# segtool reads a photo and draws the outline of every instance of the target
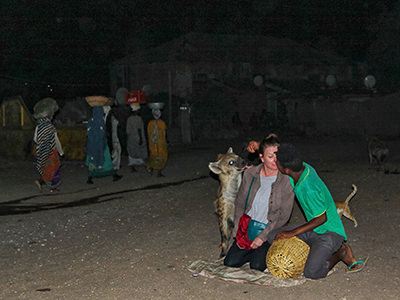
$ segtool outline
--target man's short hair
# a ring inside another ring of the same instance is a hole
[[[286,143],[282,144],[278,147],[277,155],[277,159],[282,167],[289,169],[295,172],[296,172],[300,171],[303,165],[303,161],[299,153],[294,145]]]

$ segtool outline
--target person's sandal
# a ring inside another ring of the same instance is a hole
[[[369,257],[368,257],[363,260],[357,261],[356,261],[349,266],[347,268],[346,273],[354,273],[362,271],[366,265],[367,262]],[[357,264],[359,268],[353,269]]]

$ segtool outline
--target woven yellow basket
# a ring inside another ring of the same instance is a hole
[[[295,278],[302,274],[309,252],[310,247],[306,243],[300,239],[296,237],[292,237],[292,238],[274,241],[269,249],[267,254],[266,261],[267,267],[270,273],[276,277],[285,279],[288,278]]]
[[[108,98],[104,96],[89,96],[85,98],[87,102],[91,107],[98,106],[102,106],[111,105],[112,103],[112,101]]]

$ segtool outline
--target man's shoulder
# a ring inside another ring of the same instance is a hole
[[[309,164],[305,162],[303,162],[303,166],[305,167],[305,170],[314,170],[315,172],[315,169]]]

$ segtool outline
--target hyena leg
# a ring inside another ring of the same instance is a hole
[[[220,228],[221,239],[221,243],[220,246],[221,250],[220,257],[224,257],[227,254],[230,243],[232,236],[232,232],[234,227],[234,223],[233,219],[229,218],[226,220],[222,220]]]
[[[372,164],[373,164],[373,157],[371,152],[369,150],[368,156],[369,154],[369,163]]]

